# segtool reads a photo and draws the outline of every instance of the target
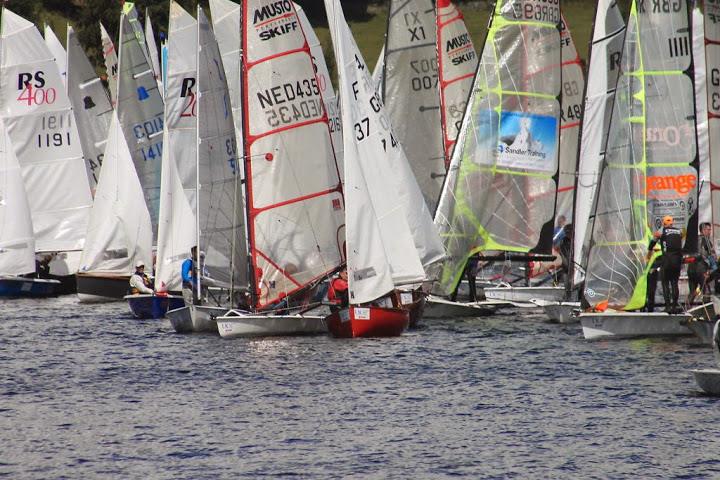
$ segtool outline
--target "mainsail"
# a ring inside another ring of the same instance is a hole
[[[150,213],[155,239],[157,231],[163,128],[163,102],[153,70],[149,63],[143,34],[133,3],[124,2],[120,23],[120,36],[121,40],[119,60],[117,115],[124,132],[143,191],[145,200]]]
[[[104,59],[108,84],[109,85],[110,95],[112,105],[115,106],[117,101],[118,64],[118,58],[114,43],[102,23],[100,23],[101,39]]]
[[[384,62],[384,72],[381,93],[390,117],[397,139],[403,147],[429,208],[434,212],[442,186],[442,181],[445,170],[438,90],[438,66],[435,36],[435,11],[431,0],[390,0]]]
[[[82,249],[92,200],[73,112],[56,64],[41,35],[33,24],[8,10],[2,9],[2,60],[0,75],[0,114],[4,119],[21,168],[31,210],[37,251],[70,251]]]
[[[646,299],[647,273],[650,263],[645,257],[654,231],[660,229],[664,215],[672,215],[677,226],[687,229],[686,248],[695,249],[697,239],[697,212],[698,162],[696,140],[693,81],[693,65],[688,4],[680,0],[664,8],[653,8],[646,3],[632,3],[625,39],[621,65],[598,192],[584,294],[589,304],[595,306],[602,302],[619,309],[632,310],[643,308]]]
[[[27,198],[19,164],[6,129],[2,120],[0,120],[0,275],[21,275],[35,272],[35,249],[30,209]]]
[[[459,9],[448,0],[438,0],[437,6],[436,24],[440,102],[443,138],[444,158],[447,167],[449,164],[453,149],[462,124],[463,115],[466,109],[477,67],[478,59],[471,37],[465,25],[463,16]]]
[[[66,85],[68,63],[67,56],[65,49],[52,29],[48,24],[45,24],[44,29],[44,36],[45,42],[48,48],[53,55],[64,85]]]
[[[163,80],[159,58],[157,45],[154,32],[148,11],[146,9],[145,24],[145,39],[150,60],[157,83],[158,83],[161,96],[164,96]]]
[[[247,194],[248,226],[254,307],[262,308],[308,286],[336,269],[341,263],[344,212],[340,181],[322,97],[308,45],[291,1],[250,0],[242,3],[242,43],[244,55],[242,69],[244,157]]]
[[[79,273],[126,275],[133,271],[135,262],[141,261],[146,265],[152,265],[152,230],[149,213],[143,197],[141,186],[133,164],[131,154],[115,111],[112,116],[104,157],[88,227],[86,244],[82,254]]]
[[[550,6],[545,0],[525,1],[521,10],[513,0],[497,1],[480,60],[471,95],[443,189],[435,220],[448,253],[439,286],[448,295],[458,283],[468,258],[476,252],[500,251],[511,252],[548,251],[555,203],[560,114],[561,60],[559,27],[560,19],[559,1]]]
[[[556,214],[556,218],[562,215],[570,222],[573,214],[574,186],[576,182],[576,170],[577,166],[579,134],[582,117],[582,108],[583,94],[585,90],[585,81],[581,61],[574,43],[566,19],[561,14],[562,70],[561,115],[558,186]]]
[[[720,4],[716,1],[705,1],[703,5],[704,11],[705,46],[706,71],[708,76],[706,84],[707,94],[707,112],[709,137],[710,183],[713,236],[716,242],[720,239],[720,167],[712,159],[720,156],[720,136],[717,132],[720,128]],[[707,189],[708,185],[704,185],[703,190]]]
[[[106,91],[96,74],[76,36],[74,29],[68,25],[67,34],[68,61],[69,67],[67,78],[67,85],[68,95],[72,104],[78,128],[90,186],[93,191],[96,187],[101,166],[113,109]]]
[[[694,69],[696,116],[700,179],[699,182],[698,223],[708,222],[712,224],[712,218],[710,168],[708,120],[708,99],[706,63],[705,53],[706,49],[705,45],[704,14],[697,4],[692,11],[692,32],[693,38],[692,42]]]
[[[585,268],[590,240],[593,208],[601,163],[604,158],[607,135],[620,65],[625,29],[625,23],[615,0],[599,0],[596,9],[586,88],[579,160],[577,177],[575,207],[573,226],[573,260],[575,265]],[[584,274],[580,269],[575,269],[575,284],[581,283]]]
[[[366,65],[345,21],[341,6],[336,0],[326,0],[325,4],[338,66],[343,125],[354,125],[353,130],[347,129],[344,136],[345,165],[347,258],[350,300],[354,304],[372,301],[392,291],[397,285],[424,281],[425,274],[414,246],[413,239],[404,209],[396,207],[403,204],[393,178],[396,174],[390,162],[388,152],[402,152],[402,148],[395,139]]]

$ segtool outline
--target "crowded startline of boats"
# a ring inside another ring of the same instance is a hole
[[[123,2],[116,43],[100,24],[107,79],[106,90],[69,26],[65,48],[46,24],[43,37],[35,25],[3,7],[1,23],[0,158],[0,295],[12,297],[76,293],[81,303],[126,300],[133,314],[144,319],[167,315],[177,332],[214,331],[225,337],[331,332],[335,336],[395,336],[424,317],[488,315],[500,308],[543,308],[555,322],[580,322],[586,339],[699,333],[710,344],[715,310],[710,301],[675,312],[664,294],[665,311],[653,312],[657,252],[647,249],[666,217],[683,232],[685,253],[696,254],[699,225],[708,222],[717,239],[720,209],[714,160],[720,138],[717,71],[720,67],[720,7],[714,2],[632,2],[626,21],[614,0],[597,1],[586,74],[558,0],[498,0],[493,7],[484,45],[476,50],[459,9],[448,0],[390,0],[385,45],[372,73],[359,50],[338,0],[325,0],[337,74],[336,95],[320,42],[301,7],[288,0],[209,0],[212,23],[200,7],[193,16],[172,0],[166,39],[158,50],[149,16],[142,22],[132,2]],[[346,268],[342,281],[330,280]]]

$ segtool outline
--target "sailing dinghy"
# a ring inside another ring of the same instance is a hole
[[[547,13],[539,21],[527,12],[536,11],[531,7],[517,13],[512,1],[501,1],[496,4],[474,81],[473,89],[452,156],[435,220],[448,252],[436,290],[443,295],[450,295],[460,280],[469,257],[480,252],[481,259],[502,260],[508,254],[518,258],[532,258],[532,254],[550,252],[555,201],[560,119],[561,61],[559,28],[560,16],[559,6],[547,6],[542,2],[525,2]],[[524,44],[531,41],[534,46],[530,47]]]
[[[712,340],[713,356],[716,364],[716,368],[709,369],[691,370],[698,385],[705,393],[715,396],[720,396],[720,321],[716,321],[713,331]],[[707,2],[704,8],[708,8]]]
[[[3,122],[0,119],[0,199],[0,269],[0,297],[42,297],[54,295],[55,288],[60,282],[56,280],[30,278],[36,269],[33,231],[30,210],[22,178],[20,167]]]
[[[245,212],[247,241],[245,254],[236,261],[247,262],[249,275],[242,284],[249,291],[239,307],[216,319],[222,337],[288,335],[326,332],[324,316],[303,312],[312,307],[317,285],[340,267],[344,237],[342,189],[327,118],[310,48],[294,6],[291,2],[272,2],[268,0],[251,0],[240,5],[242,58],[239,90],[243,113],[241,122],[244,172],[244,210],[238,205],[238,212]]]
[[[645,8],[633,1],[626,31],[620,70],[596,201],[584,292],[585,300],[597,311],[579,315],[585,339],[640,337],[662,335],[687,335],[692,332],[680,323],[690,315],[638,311],[646,305],[648,269],[657,255],[646,257],[653,231],[660,229],[664,215],[669,215],[686,231],[685,248],[693,250],[697,243],[698,159],[696,135],[693,60],[689,23],[690,14],[687,2],[679,1],[674,11]]]

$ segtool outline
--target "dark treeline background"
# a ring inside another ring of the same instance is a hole
[[[60,28],[66,21],[73,25],[90,58],[97,66],[102,63],[100,40],[98,22],[102,22],[116,40],[121,4],[122,0],[0,0],[11,10],[33,22],[41,28],[44,23],[50,24],[64,43],[64,28]],[[156,36],[164,35],[168,22],[169,0],[137,0],[135,4],[142,18],[146,12],[150,14]],[[366,22],[388,3],[387,0],[341,0],[348,21]],[[295,0],[298,4],[302,5],[313,26],[327,26],[323,0]],[[486,9],[490,11],[494,2],[490,0],[454,0],[462,8]],[[178,0],[178,3],[191,13],[200,4],[209,15],[208,0]],[[576,8],[581,4],[587,4],[588,9],[594,10],[597,0],[561,0],[565,3],[572,3]],[[626,11],[631,0],[620,0],[621,7]]]

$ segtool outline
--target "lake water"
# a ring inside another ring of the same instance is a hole
[[[398,338],[339,340],[323,336],[250,340],[175,334],[167,321],[132,320],[125,304],[79,305],[72,296],[55,299],[0,302],[0,476],[10,478],[181,478],[196,479],[281,477],[318,478],[720,478],[720,400],[700,395],[689,369],[713,366],[712,351],[689,339],[600,342],[584,342],[579,327],[545,324],[542,315],[516,311],[480,319],[425,320],[425,327]]]

